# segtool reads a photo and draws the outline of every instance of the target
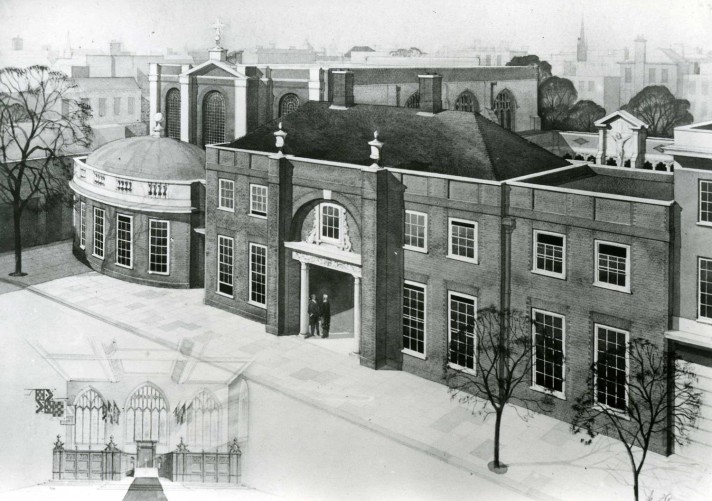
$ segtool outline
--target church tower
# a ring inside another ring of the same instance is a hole
[[[582,19],[579,37],[577,41],[577,62],[587,62],[587,45],[585,37],[584,28],[584,22],[582,17]]]

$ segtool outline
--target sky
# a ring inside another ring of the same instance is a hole
[[[274,43],[279,47],[303,47],[307,39],[316,48],[344,51],[354,45],[380,46],[385,49],[415,46],[427,52],[433,52],[444,46],[459,48],[471,46],[477,39],[490,46],[506,40],[514,47],[528,47],[530,53],[543,54],[574,50],[582,17],[585,21],[587,38],[590,49],[621,49],[639,35],[646,36],[650,46],[668,47],[675,43],[712,50],[712,0],[506,0],[209,0],[0,0],[0,51],[9,49],[11,36],[24,37],[26,49],[38,49],[47,43],[60,50],[65,47],[68,33],[73,48],[107,50],[109,40],[121,40],[125,49],[136,52],[159,51],[169,47],[177,51],[187,48],[208,48],[215,44],[213,25],[218,16],[224,25],[223,47],[233,50]]]

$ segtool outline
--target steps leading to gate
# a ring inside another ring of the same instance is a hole
[[[134,478],[149,477],[153,477],[158,478],[158,469],[156,468],[136,468],[134,474]]]

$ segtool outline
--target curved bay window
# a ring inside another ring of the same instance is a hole
[[[479,104],[475,96],[472,92],[468,91],[463,91],[458,97],[455,102],[455,110],[474,113],[475,112],[479,112]]]
[[[280,101],[279,110],[279,116],[283,116],[292,112],[296,111],[300,105],[300,99],[296,94],[290,93],[283,96]]]
[[[505,89],[498,94],[495,99],[493,105],[493,109],[498,118],[500,125],[504,128],[510,130],[514,130],[514,113],[515,103],[511,92]]]
[[[181,101],[180,91],[174,88],[168,91],[166,97],[166,104],[165,108],[166,112],[166,133],[167,137],[180,140],[181,130],[181,109],[180,111]]]
[[[168,408],[165,399],[160,391],[151,385],[146,384],[135,391],[129,399],[125,409],[127,442],[134,442],[138,440],[148,440],[155,441],[166,446],[168,442]]]
[[[203,101],[203,145],[221,143],[225,142],[225,113],[226,107],[224,97],[218,91],[214,91],[207,94]]]
[[[206,390],[201,390],[193,399],[186,409],[186,436],[187,444],[193,447],[214,447],[220,445],[221,406],[210,392]]]
[[[405,105],[406,108],[420,108],[420,95],[419,91],[417,91],[409,97],[406,102]]]
[[[87,389],[76,397],[74,405],[75,413],[74,440],[76,446],[105,445],[105,423],[102,413],[104,402],[103,398],[94,389]]]

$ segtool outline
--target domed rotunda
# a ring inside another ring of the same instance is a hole
[[[162,136],[161,117],[157,116],[157,126],[151,136],[127,138],[108,143],[87,156],[75,159],[73,179],[69,183],[75,194],[74,215],[74,253],[95,270],[116,278],[147,285],[181,288],[202,287],[204,274],[205,182],[205,153],[200,147]]]

